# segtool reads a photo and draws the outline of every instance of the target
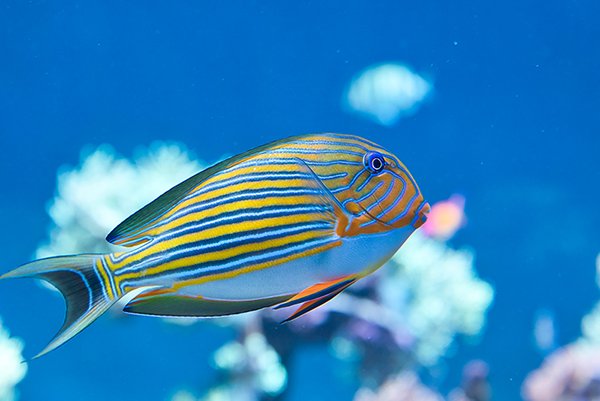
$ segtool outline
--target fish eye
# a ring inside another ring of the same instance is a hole
[[[384,157],[380,153],[376,152],[369,152],[364,155],[363,162],[366,168],[373,173],[378,173],[383,170],[386,163]]]

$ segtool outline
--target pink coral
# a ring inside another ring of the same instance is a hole
[[[523,398],[532,401],[577,401],[583,400],[594,401],[600,401],[600,346],[577,343],[560,349],[547,357],[542,366],[527,377],[523,387]]]
[[[464,212],[465,198],[461,195],[454,194],[447,200],[438,202],[433,205],[426,221],[422,228],[423,232],[428,236],[436,239],[445,240],[449,239],[465,224],[466,220]]]

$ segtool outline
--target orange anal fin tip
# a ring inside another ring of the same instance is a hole
[[[357,279],[353,277],[337,283],[332,286],[328,287],[329,291],[325,295],[315,298],[316,292],[309,300],[309,296],[304,297],[305,301],[290,317],[281,322],[282,324],[295,319],[303,315],[324,304],[332,299],[356,281]],[[303,302],[301,297],[293,301],[291,300],[279,305],[278,308],[288,306]]]
[[[355,282],[357,278],[354,276],[346,276],[339,279],[323,283],[316,284],[302,291],[287,301],[276,306],[275,309],[283,308],[310,301],[319,299],[330,294],[336,295]]]
[[[338,291],[340,292],[333,293],[317,299],[303,303],[293,314],[281,322],[280,324],[283,324],[293,320],[307,313],[324,304],[332,299],[342,291]]]

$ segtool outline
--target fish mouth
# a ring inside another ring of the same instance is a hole
[[[421,205],[417,210],[415,218],[413,225],[416,229],[420,227],[427,221],[427,217],[431,209],[431,208],[428,202],[424,201]]]

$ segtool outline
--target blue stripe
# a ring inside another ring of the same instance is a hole
[[[227,224],[234,224],[271,218],[290,216],[312,213],[322,213],[325,211],[331,211],[331,209],[323,206],[311,205],[304,205],[284,207],[275,205],[259,208],[244,209],[227,212],[211,218],[204,219],[200,222],[191,222],[180,226],[176,229],[163,234],[155,238],[152,242],[152,247],[158,242],[162,242],[189,233],[199,232],[219,226]],[[125,254],[118,258],[115,258],[117,262],[139,253],[144,249],[136,249]]]
[[[282,154],[312,154],[316,155],[321,154],[341,154],[353,156],[357,156],[361,158],[363,157],[363,153],[356,152],[352,151],[340,150],[318,149],[319,150],[311,149],[301,149],[285,147],[286,148],[276,149],[271,150],[267,153]]]
[[[408,213],[414,202],[418,197],[420,192],[416,192],[414,196],[411,198],[403,212],[397,216],[387,222],[387,224],[392,224],[402,218]],[[373,223],[367,223],[369,224],[365,224],[365,226],[366,226]]]
[[[394,180],[392,180],[386,191],[380,198],[380,199],[375,198],[375,203],[374,201],[371,205],[367,206],[366,210],[369,211],[375,207],[376,205],[380,205],[380,200],[382,199],[386,199],[392,191],[394,187]],[[383,212],[383,211],[377,216],[378,218],[386,213]],[[399,198],[395,199],[398,200],[398,199]]]
[[[318,175],[319,179],[324,180],[330,180],[342,178],[344,178],[349,174],[346,172],[339,172],[341,173],[336,173],[328,175]]]
[[[396,198],[393,203],[384,210],[378,215],[377,214],[377,218],[381,218],[384,216],[396,207],[398,203],[402,200],[405,194],[406,190],[406,182],[402,177],[398,176],[397,178],[402,182],[402,189],[400,193]],[[387,191],[383,196],[382,198],[385,199],[389,195],[390,191]],[[393,185],[395,181],[393,179],[392,181],[392,185]]]
[[[366,146],[373,148],[377,148],[383,150],[384,150],[381,146],[373,142],[367,140],[361,137],[349,134],[344,134],[330,133],[325,135],[330,136],[334,138],[345,139],[349,139],[354,140],[358,142],[362,142]]]
[[[75,273],[80,276],[87,290],[88,294],[88,303],[87,312],[91,309],[93,304],[93,300],[92,291],[88,281],[84,274],[81,271],[72,269],[64,268],[58,268],[56,269],[44,271],[44,273],[61,272],[67,271],[70,272]],[[84,313],[82,316],[86,315]],[[81,317],[77,319],[78,321]],[[67,299],[67,297],[64,298]]]
[[[368,177],[365,180],[356,190],[356,192],[361,192],[364,188],[371,180],[374,176],[375,175],[369,172],[370,173]]]
[[[362,173],[367,172],[368,174],[368,171],[364,168],[357,172],[353,178],[350,183],[345,186],[340,187],[332,189],[330,189],[330,192],[335,193],[342,192],[351,188],[362,174]]]
[[[133,272],[151,268],[161,264],[207,252],[215,252],[238,246],[265,241],[313,230],[330,230],[334,227],[332,223],[324,222],[310,222],[312,223],[294,224],[285,225],[280,228],[266,227],[259,229],[239,232],[223,235],[218,237],[186,243],[170,248],[166,251],[161,252],[161,257],[158,263],[151,264],[146,263],[148,260],[155,261],[155,255],[150,255],[136,262],[136,265],[118,270],[116,273],[121,274]]]
[[[244,190],[231,194],[227,194],[216,197],[208,201],[204,201],[200,203],[194,203],[186,207],[179,210],[175,213],[167,218],[159,222],[154,228],[158,228],[170,223],[179,218],[190,214],[203,212],[214,209],[227,204],[238,201],[257,200],[267,198],[276,198],[295,197],[305,195],[318,195],[322,193],[321,189],[314,189],[303,187],[288,187],[284,188],[270,187],[266,188]]]
[[[352,147],[357,148],[365,152],[371,151],[369,149],[360,145],[341,141],[327,140],[297,140],[289,142],[292,144],[307,144],[314,145],[337,146]],[[319,153],[320,151],[314,151]],[[361,155],[362,158],[362,154]]]
[[[101,291],[107,301],[111,300],[106,291],[103,280],[96,266],[97,261],[95,259],[92,264],[92,268],[97,278],[101,288]]]
[[[167,273],[163,272],[159,274],[163,277],[168,277],[180,281],[229,272],[265,262],[288,257],[298,253],[305,252],[337,241],[337,238],[327,237],[301,241],[296,243],[284,245],[248,253],[227,259],[208,263],[203,263],[183,269],[178,269]],[[146,276],[141,279],[133,280],[126,280],[121,283],[121,288],[128,286],[136,286],[135,282],[143,281],[153,276]]]
[[[207,184],[207,185],[196,191],[191,193],[182,199],[182,201],[191,199],[200,195],[208,193],[214,190],[220,189],[240,183],[254,182],[258,182],[267,180],[272,181],[296,179],[312,179],[312,175],[305,173],[298,172],[290,173],[279,173],[274,171],[272,172],[249,173],[241,176],[237,176]]]
[[[106,262],[106,258],[101,258],[101,262],[109,279],[110,286],[112,291],[115,296],[117,296],[116,286],[114,280],[113,274],[111,270],[109,268]],[[112,260],[112,254],[108,255],[110,256]]]
[[[424,200],[417,209],[414,217],[410,224],[411,224],[413,227],[419,217],[419,214],[424,207],[424,206],[428,203]]]

